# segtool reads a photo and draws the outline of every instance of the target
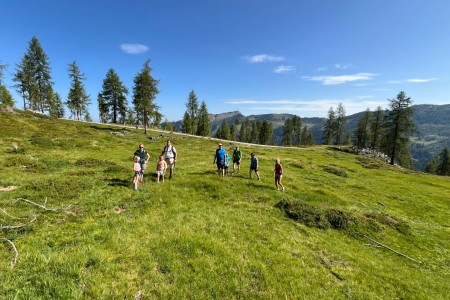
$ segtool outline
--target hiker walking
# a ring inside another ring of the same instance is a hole
[[[252,179],[252,172],[254,171],[257,176],[257,179],[260,180],[259,169],[259,164],[258,159],[253,152],[252,154],[251,152],[251,159],[249,175],[250,179]]]
[[[140,157],[138,156],[134,156],[134,162],[133,169],[135,173],[134,177],[133,178],[134,190],[137,191],[138,191],[139,182],[141,181],[141,170]]]
[[[172,144],[171,140],[167,140],[167,144],[166,145],[161,153],[164,157],[168,167],[170,167],[170,172],[169,179],[172,179],[173,173],[174,175],[174,170],[176,162],[177,157],[177,153],[175,148]]]
[[[138,149],[134,152],[134,156],[138,156],[140,159],[141,170],[141,174],[140,181],[143,182],[144,178],[144,172],[147,166],[147,163],[150,158],[150,156],[148,152],[144,149],[144,146],[141,142],[139,145],[139,149]]]
[[[217,163],[218,175],[224,177],[225,169],[225,165],[227,154],[225,150],[222,146],[222,143],[219,143],[218,148],[216,150],[213,163]]]
[[[235,150],[234,150],[232,155],[233,157],[233,174],[237,173],[236,172],[236,166],[237,164],[238,174],[240,171],[240,166],[242,157],[242,153],[239,148],[239,146],[236,146]]]
[[[281,182],[281,180],[283,176],[283,169],[280,163],[280,159],[276,159],[275,165],[274,168],[274,173],[276,189],[279,190],[281,187],[281,191],[284,191],[285,189]]]

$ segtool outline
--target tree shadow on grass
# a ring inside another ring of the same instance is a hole
[[[112,178],[107,180],[109,181],[108,185],[111,186],[117,186],[128,187],[132,184],[131,181],[132,180],[128,180],[116,178]]]

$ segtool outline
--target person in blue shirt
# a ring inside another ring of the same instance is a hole
[[[257,179],[260,180],[259,169],[259,164],[258,159],[253,152],[252,154],[251,152],[251,159],[250,170],[249,175],[251,180],[252,178],[252,172],[254,171],[257,176]]]
[[[219,147],[216,151],[214,158],[214,162],[213,163],[217,164],[218,174],[220,176],[224,177],[225,171],[225,165],[227,154],[225,150],[222,146],[222,143],[219,143]]]

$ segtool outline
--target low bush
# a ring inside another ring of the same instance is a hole
[[[347,173],[345,171],[338,169],[334,167],[328,166],[324,166],[323,169],[325,171],[332,174],[342,177],[348,177]]]

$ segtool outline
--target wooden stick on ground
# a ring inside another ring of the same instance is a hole
[[[19,228],[24,227],[33,222],[37,219],[36,218],[35,216],[32,220],[24,224],[16,225],[8,225],[6,226],[0,225],[0,230],[5,229],[15,229]]]
[[[4,238],[4,241],[8,242],[12,247],[14,251],[15,254],[13,260],[11,262],[11,268],[14,268],[17,262],[18,257],[19,255],[19,253],[13,242],[11,240]]]
[[[359,235],[371,241],[376,244],[393,252],[401,256],[413,261],[417,263],[421,263],[417,261],[404,254],[397,251],[387,246],[382,244],[383,243],[378,242],[367,236],[363,234],[359,233],[356,233]]]
[[[34,205],[43,209],[47,211],[54,211],[56,212],[60,210],[61,209],[52,208],[48,208],[44,205],[39,204],[30,200],[22,198],[16,198],[15,200],[19,201],[23,201]],[[45,203],[46,205],[46,201],[47,201],[46,199]]]

